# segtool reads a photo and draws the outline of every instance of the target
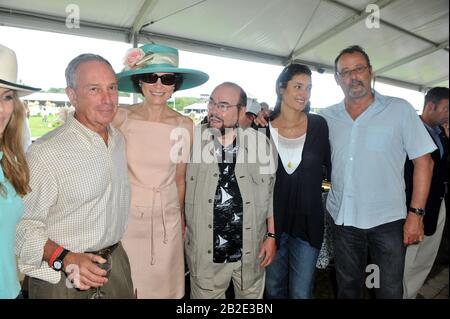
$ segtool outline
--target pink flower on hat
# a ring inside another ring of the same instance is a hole
[[[145,55],[144,51],[142,49],[138,48],[130,48],[126,53],[123,63],[126,67],[127,69],[131,69],[135,68],[137,62],[141,60]]]

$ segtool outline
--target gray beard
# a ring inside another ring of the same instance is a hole
[[[360,91],[356,94],[353,93],[351,89],[351,87],[349,87],[348,91],[348,95],[352,98],[360,98],[366,95],[368,90],[367,89],[364,84],[360,81],[357,82],[359,82],[361,87]]]

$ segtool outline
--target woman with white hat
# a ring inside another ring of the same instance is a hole
[[[127,155],[132,194],[132,201],[128,227],[122,241],[130,260],[133,283],[137,298],[182,298],[185,292],[184,283],[184,258],[183,247],[185,179],[186,163],[189,157],[193,124],[191,119],[182,115],[168,107],[167,102],[175,91],[199,86],[208,80],[208,74],[195,70],[178,68],[178,50],[166,46],[154,44],[147,44],[141,47],[129,50],[124,61],[125,69],[117,75],[119,90],[140,93],[144,96],[143,102],[124,108],[120,108],[113,123],[122,131],[126,140]]]
[[[22,198],[29,190],[29,173],[22,145],[26,110],[19,97],[38,91],[38,89],[22,85],[17,83],[17,60],[14,51],[0,44],[0,299],[10,299],[20,297],[20,285],[17,276],[16,260],[14,255],[16,225],[23,214],[23,207]]]

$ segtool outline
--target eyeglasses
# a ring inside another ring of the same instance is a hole
[[[216,105],[221,112],[225,112],[228,111],[229,108],[237,106],[236,107],[240,104],[232,105],[226,102],[215,102],[211,99],[210,99],[207,106],[209,110],[210,109],[213,109]]]
[[[346,70],[341,72],[337,71],[335,72],[338,74],[343,78],[348,78],[354,72],[357,74],[361,74],[369,67],[367,66],[359,66],[355,68],[350,70]]]
[[[146,83],[152,84],[156,83],[158,79],[160,79],[162,84],[165,85],[174,85],[177,78],[175,74],[168,74],[158,75],[155,73],[150,73],[148,74],[144,74],[139,77],[139,80]]]

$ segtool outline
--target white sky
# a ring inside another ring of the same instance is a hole
[[[45,89],[52,87],[65,88],[64,70],[71,59],[82,53],[96,53],[108,59],[117,73],[122,69],[122,59],[130,44],[62,34],[0,26],[0,43],[9,47],[16,52],[19,64],[18,77],[24,84]],[[197,69],[206,72],[210,77],[209,81],[201,86],[193,89],[176,92],[174,97],[189,96],[198,97],[202,94],[209,94],[215,86],[225,81],[232,81],[242,86],[247,93],[257,98],[259,102],[266,101],[272,108],[276,100],[275,89],[275,81],[282,67],[278,66],[193,53],[180,50],[180,67]],[[334,80],[332,74],[321,74],[313,72],[313,86],[311,100],[312,107],[325,107],[343,100],[343,93]],[[382,94],[401,97],[407,100],[421,113],[423,100],[423,93],[378,83],[375,88]]]

